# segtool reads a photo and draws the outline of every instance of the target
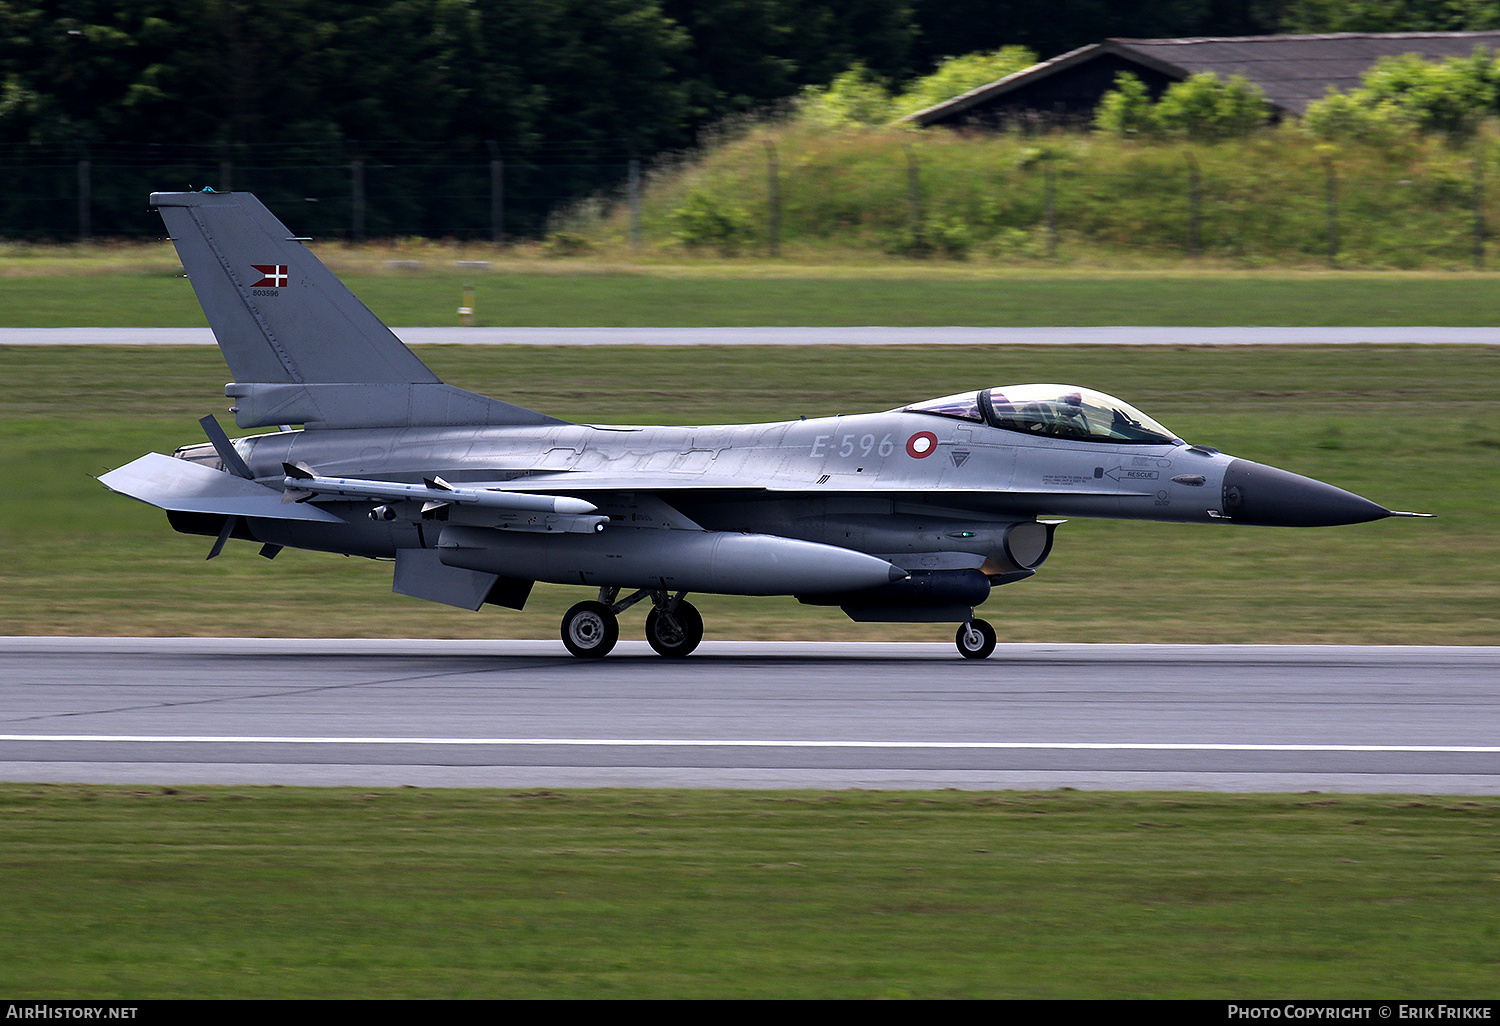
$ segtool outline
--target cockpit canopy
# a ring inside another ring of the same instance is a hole
[[[1071,385],[1048,384],[1029,384],[999,387],[943,397],[907,406],[904,410],[972,421],[1025,434],[1102,443],[1167,445],[1184,443],[1170,431],[1128,404],[1104,393]]]

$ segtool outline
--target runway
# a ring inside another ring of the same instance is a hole
[[[1391,326],[1369,327],[1164,327],[1142,326],[1030,327],[959,326],[921,327],[856,326],[848,327],[707,327],[695,328],[537,327],[411,327],[391,329],[407,344],[586,346],[811,345],[883,346],[942,345],[1234,345],[1431,344],[1500,345],[1500,327]],[[0,345],[215,345],[209,328],[69,328],[0,328]]]
[[[687,661],[662,660],[640,642],[623,642],[606,661],[575,661],[556,641],[0,638],[0,780],[169,784],[235,783],[377,786],[943,788],[1500,793],[1500,647],[1012,645],[983,662],[962,661],[949,644],[706,643]]]

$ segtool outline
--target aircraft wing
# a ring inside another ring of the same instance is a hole
[[[212,469],[200,464],[155,453],[149,453],[126,465],[102,475],[98,480],[113,491],[166,510],[343,524],[342,518],[309,504],[283,503],[283,492],[227,472]]]

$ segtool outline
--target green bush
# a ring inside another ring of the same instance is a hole
[[[737,255],[741,246],[753,238],[754,231],[750,214],[737,207],[723,205],[704,193],[694,192],[689,195],[683,205],[672,211],[671,218],[676,227],[673,237],[688,249],[715,248],[724,256]]]
[[[887,243],[886,252],[893,255],[924,259],[936,256],[957,260],[967,259],[975,243],[975,233],[970,224],[958,217],[931,219],[917,228],[908,227],[892,234]]]
[[[1476,48],[1472,55],[1432,63],[1413,53],[1377,61],[1363,77],[1362,86],[1345,95],[1332,90],[1325,98],[1311,105],[1303,121],[1305,129],[1325,140],[1351,139],[1378,144],[1415,130],[1445,134],[1455,142],[1472,138],[1484,118],[1494,113],[1500,100],[1500,61],[1486,48]]]
[[[893,114],[898,117],[903,117],[943,102],[1032,66],[1038,60],[1034,52],[1023,46],[1007,46],[995,51],[973,53],[945,60],[930,74],[917,80],[892,100]]]
[[[1262,90],[1242,76],[1234,75],[1226,82],[1211,73],[1201,73],[1168,88],[1156,106],[1157,118],[1163,131],[1180,134],[1193,139],[1212,140],[1243,136],[1267,123],[1271,114]]]
[[[575,232],[557,231],[548,235],[544,244],[544,254],[550,257],[564,258],[584,255],[593,248],[589,240],[584,236]]]
[[[807,87],[798,102],[798,114],[806,123],[826,127],[853,128],[883,125],[945,101],[1036,64],[1036,53],[1022,46],[1007,46],[992,52],[977,52],[945,60],[930,74],[914,81],[906,90],[894,93],[861,64],[855,63],[826,87]]]
[[[1472,135],[1482,117],[1494,110],[1497,96],[1497,70],[1495,60],[1487,49],[1477,48],[1471,56],[1432,63],[1414,54],[1380,60],[1363,76],[1364,90],[1372,102],[1391,101],[1411,111],[1425,130],[1444,132],[1455,138],[1466,138]]]
[[[1094,122],[1097,128],[1121,135],[1142,134],[1154,134],[1159,128],[1155,106],[1144,83],[1136,75],[1126,72],[1121,72],[1116,75],[1115,88],[1105,94],[1096,110]]]
[[[1095,122],[1098,127],[1121,134],[1168,134],[1209,141],[1243,136],[1267,123],[1271,114],[1262,90],[1241,76],[1232,76],[1226,83],[1210,72],[1201,73],[1169,86],[1160,99],[1152,104],[1146,88],[1136,76],[1122,72],[1117,76],[1115,89],[1106,94],[1097,110]]]
[[[870,74],[863,64],[856,63],[833,80],[827,88],[809,87],[804,90],[798,102],[798,115],[809,123],[826,127],[845,128],[887,124],[894,116],[894,107],[890,93],[880,81]]]
[[[1351,141],[1378,147],[1391,147],[1410,140],[1421,127],[1417,115],[1408,108],[1389,99],[1368,103],[1361,98],[1331,89],[1325,98],[1310,105],[1301,122],[1302,128],[1315,137],[1327,141]]]

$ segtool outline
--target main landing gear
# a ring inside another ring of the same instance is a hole
[[[618,641],[619,631],[618,614],[648,596],[653,606],[645,621],[646,640],[656,652],[664,657],[679,658],[690,654],[703,639],[703,621],[696,608],[684,600],[685,592],[669,597],[665,590],[640,590],[621,601],[616,601],[619,588],[602,588],[598,600],[581,602],[568,610],[562,619],[561,632],[563,643],[572,654],[581,658],[601,658],[610,652]]]
[[[601,658],[613,649],[618,640],[619,630],[618,619],[608,606],[596,601],[585,601],[572,606],[563,617],[561,631],[563,643],[570,652],[579,658]]]

